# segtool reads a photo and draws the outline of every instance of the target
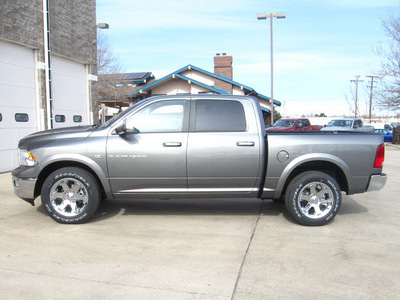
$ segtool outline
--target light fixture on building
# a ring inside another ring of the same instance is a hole
[[[98,23],[96,26],[97,28],[102,29],[109,29],[109,24],[107,23]]]

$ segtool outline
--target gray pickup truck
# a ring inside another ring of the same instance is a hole
[[[49,216],[61,223],[82,223],[90,219],[98,208],[102,199],[175,198],[233,197],[284,200],[288,211],[297,222],[304,225],[323,225],[333,220],[341,205],[341,191],[350,194],[379,190],[385,185],[386,175],[382,173],[384,148],[382,136],[369,133],[265,132],[260,106],[256,98],[246,96],[194,95],[160,96],[145,99],[101,125],[58,129],[34,133],[22,139],[19,143],[20,166],[11,173],[16,195],[34,205],[34,199],[40,195],[42,203]]]

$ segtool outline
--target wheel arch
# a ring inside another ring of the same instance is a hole
[[[330,155],[324,155],[318,157],[295,160],[285,168],[279,181],[275,193],[275,198],[278,199],[285,194],[287,187],[292,180],[298,175],[304,172],[311,171],[319,171],[327,174],[334,178],[338,184],[341,190],[347,193],[349,192],[349,180],[350,176],[349,169],[345,163],[345,162],[338,158]]]
[[[99,171],[96,172],[92,167],[80,161],[70,160],[57,160],[59,161],[54,161],[46,165],[42,170],[39,175],[36,183],[34,192],[35,198],[41,194],[41,190],[44,182],[49,175],[53,172],[61,168],[66,167],[77,167],[87,171],[88,172],[93,175],[96,180],[100,186],[103,197],[107,197],[111,194],[105,174],[101,171],[99,175],[98,173]]]

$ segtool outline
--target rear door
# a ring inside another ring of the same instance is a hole
[[[256,184],[260,166],[260,144],[256,121],[257,117],[253,114],[255,110],[251,102],[221,99],[194,99],[192,104],[187,156],[188,187],[190,192],[214,195],[218,193],[225,194],[246,194],[252,191]],[[246,116],[246,112],[251,115]]]
[[[165,100],[153,101],[135,113],[128,117],[126,124],[132,124],[137,132],[118,135],[111,131],[108,136],[107,149],[107,158],[110,182],[114,194],[117,198],[137,194],[143,195],[150,194],[158,194],[162,195],[187,192],[186,154],[188,134],[187,129],[187,120],[190,102],[184,99]]]

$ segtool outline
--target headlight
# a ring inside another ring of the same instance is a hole
[[[20,165],[27,166],[34,166],[38,163],[37,162],[35,158],[30,151],[22,149],[19,149],[19,161]]]

